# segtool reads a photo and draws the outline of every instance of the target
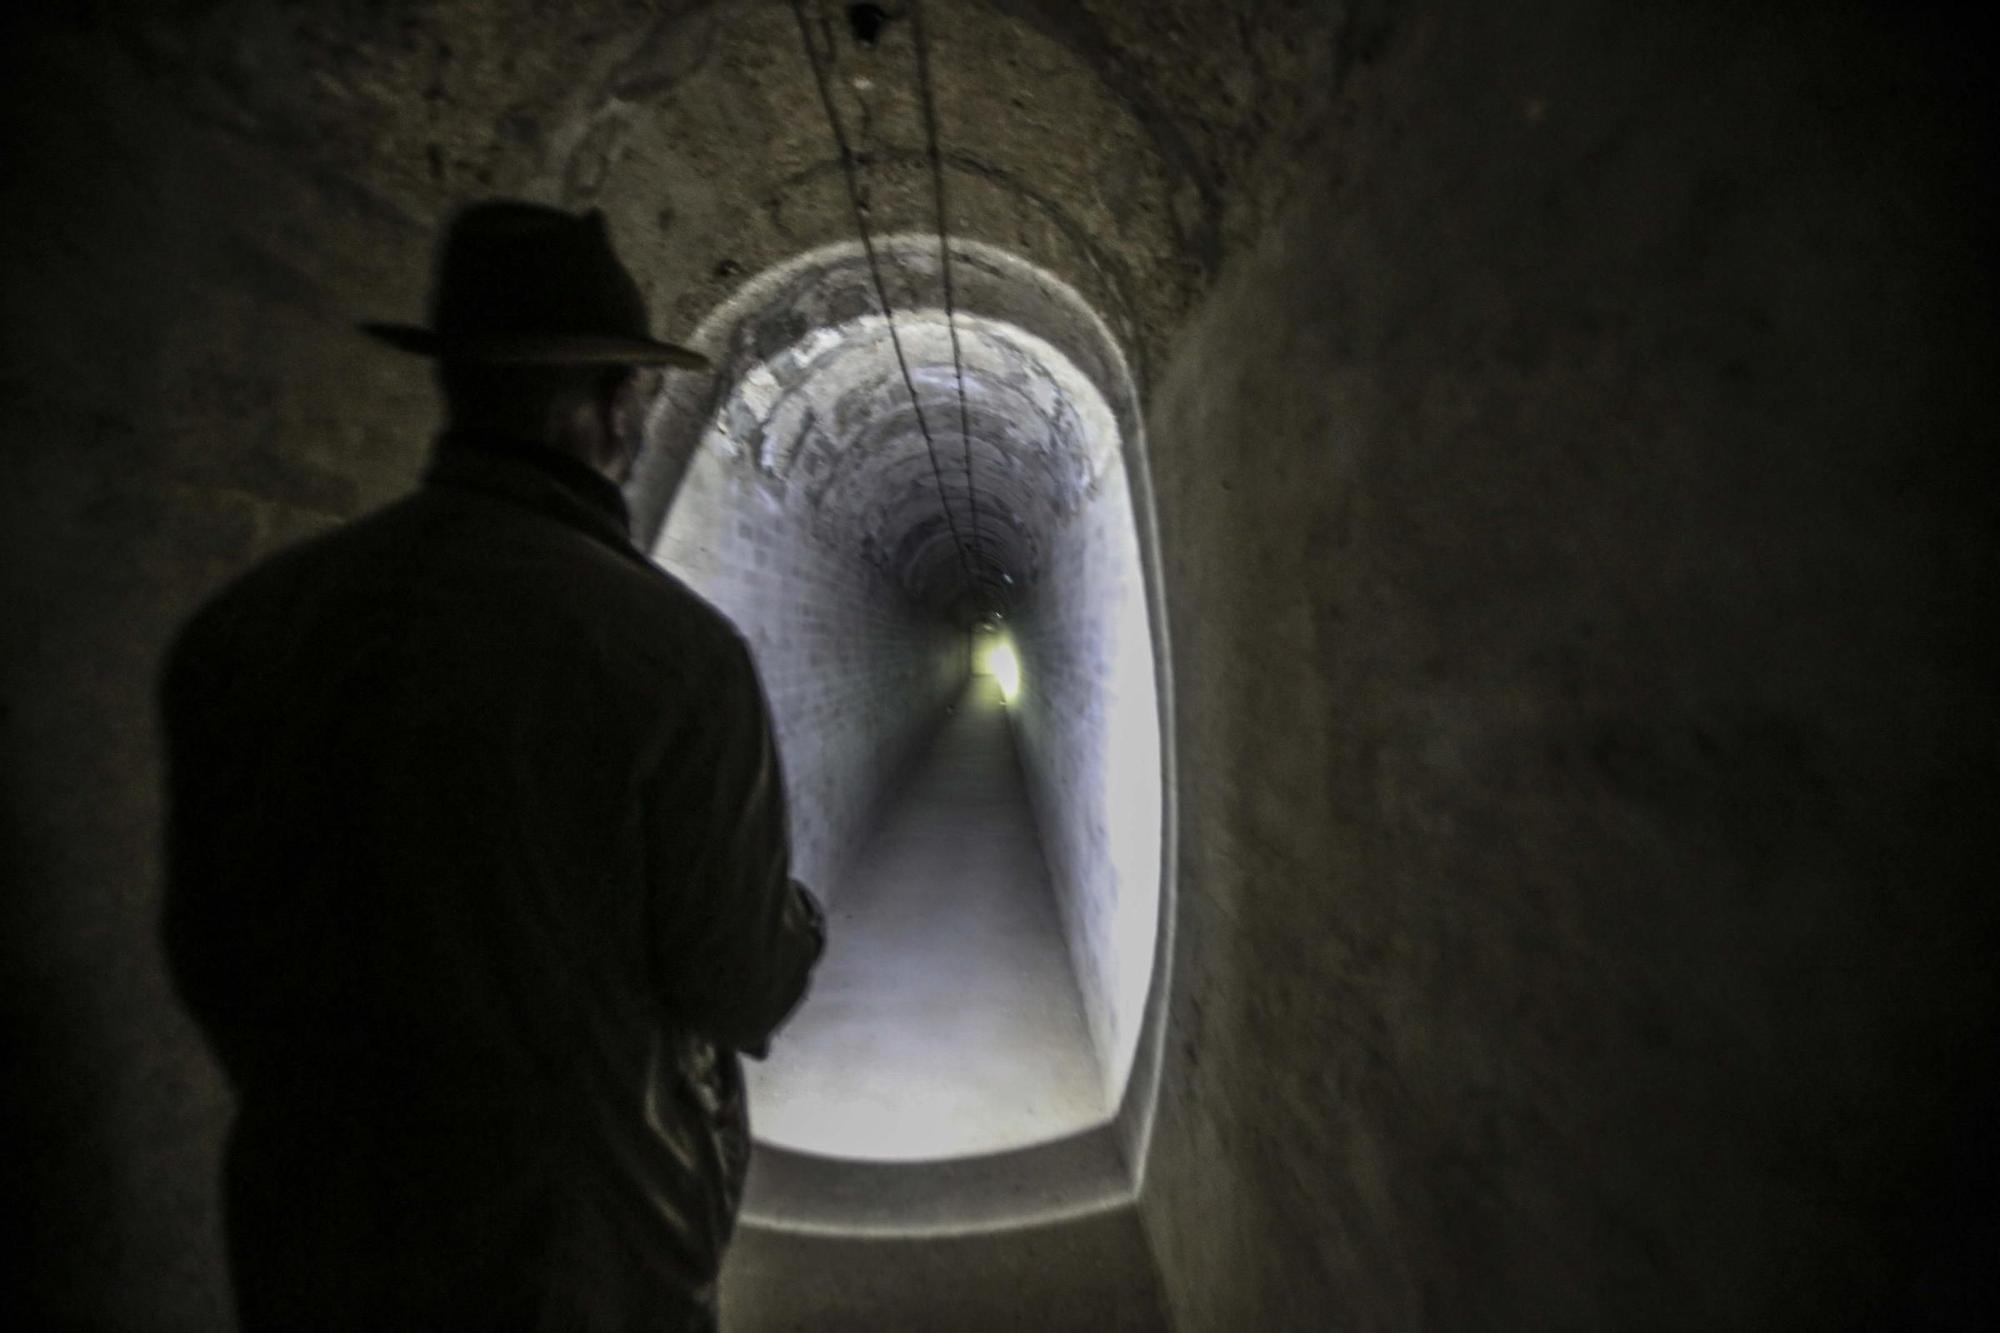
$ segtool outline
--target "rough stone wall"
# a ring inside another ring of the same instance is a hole
[[[1994,984],[1989,821],[1995,798],[1993,407],[1992,148],[1975,63],[1946,24],[1845,7],[1656,7],[1457,5],[1408,16],[1347,79],[1318,190],[1223,277],[1176,351],[1149,410],[1177,655],[1182,903],[1165,1091],[1143,1205],[1180,1330],[1903,1327],[1954,1280],[1990,1273],[1992,1154],[1973,1086],[1992,1077]],[[1986,1174],[1954,1179],[1954,1133]],[[1954,1215],[1953,1197],[1984,1192],[1984,1214]]]
[[[10,206],[0,295],[0,625],[0,1005],[12,1164],[0,1202],[14,1277],[0,1296],[0,1322],[12,1327],[215,1329],[231,1324],[215,1182],[231,1096],[172,994],[157,944],[161,777],[151,693],[167,637],[202,598],[251,561],[391,498],[415,479],[435,417],[424,373],[371,350],[348,324],[372,309],[397,310],[425,280],[424,233],[397,211],[280,165],[281,154],[217,131],[159,98],[125,53],[67,33],[49,41],[41,68],[0,79]],[[346,238],[338,248],[301,243],[313,234]],[[0,40],[9,61],[24,48]]]
[[[966,681],[968,663],[964,634],[910,602],[904,591],[854,551],[837,549],[818,539],[810,506],[773,499],[740,470],[717,465],[692,467],[655,551],[655,558],[720,608],[746,634],[768,697],[786,778],[796,875],[829,902],[838,891],[845,865],[871,830],[881,802]]]
[[[1086,1016],[1105,1081],[1106,1105],[1117,1106],[1130,1070],[1154,954],[1159,900],[1161,813],[1160,747],[1153,653],[1130,494],[1122,463],[1100,473],[1092,498],[1053,535],[1042,577],[1007,626],[1021,662],[1023,688],[1013,712],[1016,735]]]

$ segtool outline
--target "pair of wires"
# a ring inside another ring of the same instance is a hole
[[[916,75],[934,197],[936,228],[939,240],[943,299],[951,344],[958,403],[963,465],[974,544],[969,548],[951,505],[934,436],[921,401],[883,279],[881,265],[869,224],[869,205],[856,158],[834,98],[827,69],[813,36],[803,0],[790,0],[824,113],[836,146],[854,221],[898,364],[925,446],[943,513],[969,587],[988,590],[996,585],[993,577],[974,569],[972,549],[977,547],[981,562],[992,562],[982,546],[977,491],[970,451],[969,409],[961,344],[955,318],[955,295],[950,253],[945,183],[922,0],[911,0],[912,39],[915,49]]]

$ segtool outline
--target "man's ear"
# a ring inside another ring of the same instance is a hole
[[[635,395],[627,390],[633,375],[629,372],[608,380],[597,397],[598,421],[602,434],[599,444],[603,466],[609,469],[628,470],[636,460],[640,407]]]

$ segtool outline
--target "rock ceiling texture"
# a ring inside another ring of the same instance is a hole
[[[186,422],[190,459],[152,460],[169,469],[207,466],[201,421],[255,396],[277,430],[323,420],[361,492],[312,501],[340,511],[401,489],[421,459],[410,428],[429,409],[422,382],[349,336],[355,319],[419,317],[430,245],[444,216],[469,199],[509,195],[604,210],[666,337],[712,336],[727,373],[676,406],[728,426],[757,394],[744,375],[798,373],[797,351],[816,330],[844,328],[856,345],[819,354],[810,390],[817,430],[784,461],[785,482],[823,492],[831,531],[929,601],[948,600],[946,566],[990,600],[1036,574],[1038,543],[1137,417],[1147,379],[1185,313],[1232,248],[1256,232],[1312,163],[1301,136],[1333,107],[1337,84],[1304,73],[1366,61],[1378,21],[1316,3],[1077,3],[1073,0],[930,0],[925,12],[941,168],[966,309],[988,317],[960,324],[973,483],[968,494],[955,379],[920,238],[936,239],[935,200],[909,5],[883,4],[880,30],[863,34],[844,3],[485,0],[454,3],[197,1],[175,5],[99,4],[51,38],[44,69],[61,71],[65,41],[110,95],[95,112],[131,143],[132,190],[156,197],[163,231],[219,276],[201,346],[176,338],[159,362],[160,418]],[[857,238],[848,187],[801,35],[801,13],[856,158],[873,233],[910,237],[886,273],[889,302],[907,318],[920,400],[945,456],[945,496],[962,536],[952,541],[908,398],[880,345],[879,301],[849,270],[747,313],[744,284]],[[658,531],[676,474],[667,468],[634,496],[642,541]],[[51,163],[23,165],[51,210],[88,197]],[[1079,297],[1089,336],[1071,337],[1038,294],[1040,278]],[[136,310],[140,327],[186,323],[191,310]],[[978,253],[1028,274],[982,282]],[[193,122],[204,149],[192,155],[174,121]],[[311,499],[324,477],[283,479]],[[1084,438],[1105,407],[1118,429]],[[285,389],[263,378],[289,358]],[[17,87],[30,119],[39,101]]]

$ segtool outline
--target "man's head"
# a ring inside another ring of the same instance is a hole
[[[652,339],[640,289],[616,258],[602,212],[573,215],[540,205],[498,200],[472,205],[454,217],[439,251],[430,328],[367,324],[366,330],[398,347],[436,358],[453,429],[498,434],[559,449],[622,481],[636,457],[645,404],[657,382],[654,367],[708,368],[701,354]]]
[[[437,369],[450,431],[497,436],[542,445],[578,459],[620,484],[627,479],[642,446],[645,408],[658,388],[659,376],[654,368],[616,365],[580,366],[498,365],[444,360]]]

